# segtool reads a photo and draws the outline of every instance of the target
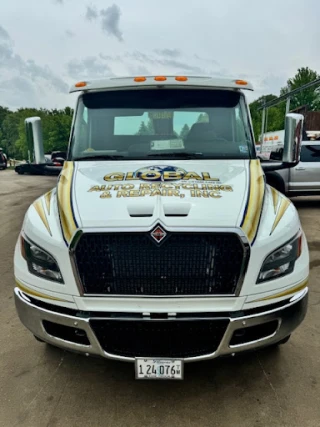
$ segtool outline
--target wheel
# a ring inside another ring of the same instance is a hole
[[[44,341],[39,338],[38,337],[34,335],[34,338],[39,342],[44,343]]]
[[[291,334],[289,335],[288,336],[284,338],[280,341],[277,343],[276,344],[277,346],[285,344],[288,342],[291,336]]]
[[[288,335],[288,336],[277,342],[271,345],[270,348],[273,349],[271,348],[275,349],[279,348],[279,346],[286,344],[289,340],[291,336],[292,335]]]
[[[289,340],[291,336],[292,335],[288,335],[288,336],[279,341],[275,343],[266,345],[267,346],[262,347],[262,349],[269,350],[273,352],[274,351],[279,351],[280,346],[286,344]]]
[[[17,173],[20,175],[23,175],[25,173],[20,169],[18,171],[17,169]]]

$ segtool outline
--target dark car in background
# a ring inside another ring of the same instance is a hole
[[[62,169],[64,158],[63,158],[56,154],[61,154],[61,152],[54,152],[56,153],[47,154],[45,156],[45,163],[34,163],[30,162],[22,163],[15,167],[15,172],[21,175],[23,174],[42,175],[59,175]]]
[[[4,155],[3,150],[4,149],[0,148],[0,171],[1,169],[3,170],[7,168],[7,158],[5,154]]]
[[[7,168],[7,163],[0,158],[0,170],[3,170]]]

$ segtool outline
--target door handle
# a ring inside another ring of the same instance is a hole
[[[303,167],[297,167],[296,170],[300,171],[301,170],[305,170],[305,168]]]

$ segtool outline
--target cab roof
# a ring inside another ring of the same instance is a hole
[[[81,81],[71,86],[70,93],[81,91],[96,91],[112,89],[134,88],[145,87],[156,87],[160,86],[181,87],[200,87],[233,89],[244,89],[253,91],[253,86],[247,81],[239,79],[233,79],[199,76],[146,76],[140,77],[126,77],[110,78],[95,80]]]

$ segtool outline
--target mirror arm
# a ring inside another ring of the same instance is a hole
[[[266,172],[269,172],[283,169],[287,169],[295,167],[299,162],[290,163],[284,162],[262,162],[261,165],[262,169]]]

